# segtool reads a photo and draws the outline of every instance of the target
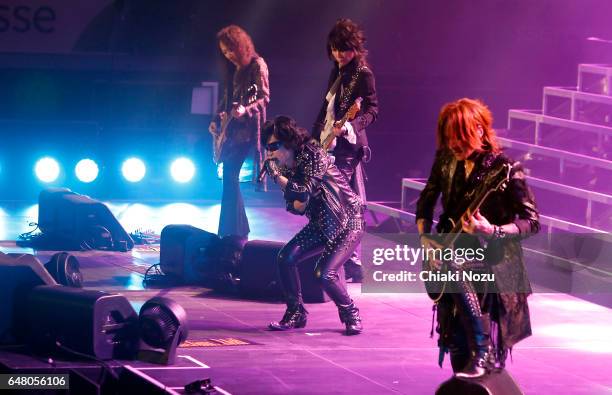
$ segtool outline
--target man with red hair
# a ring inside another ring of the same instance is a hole
[[[524,263],[520,240],[539,231],[539,218],[533,196],[526,183],[522,166],[501,154],[492,126],[492,115],[484,103],[478,100],[465,98],[444,105],[439,115],[437,131],[437,149],[430,175],[417,203],[416,222],[424,248],[440,248],[435,236],[429,235],[432,227],[434,209],[439,196],[442,196],[443,213],[437,227],[438,232],[448,232],[447,223],[460,221],[466,238],[480,245],[483,239],[488,245],[487,251],[496,251],[486,255],[485,269],[494,275],[495,282],[485,291],[476,291],[475,284],[460,277],[436,300],[439,340],[441,351],[440,364],[445,352],[450,352],[452,367],[457,377],[472,378],[483,376],[497,364],[504,366],[507,351],[519,341],[531,335],[529,312],[527,298],[531,290]],[[484,201],[477,212],[469,213],[466,209],[488,175],[505,165],[511,165],[508,186],[502,191],[493,191]],[[440,270],[441,263],[433,260],[429,262],[431,270]],[[469,265],[457,268],[451,261],[452,268],[461,272],[469,269]],[[491,334],[495,340],[495,347],[491,346]]]

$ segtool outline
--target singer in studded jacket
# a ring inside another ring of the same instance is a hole
[[[293,119],[281,115],[272,122],[267,122],[262,132],[262,143],[266,148],[266,158],[265,167],[268,174],[283,189],[288,211],[298,215],[305,215],[309,220],[308,224],[283,247],[277,258],[287,304],[286,312],[280,321],[270,323],[269,328],[273,330],[286,330],[305,327],[308,313],[304,307],[297,265],[307,258],[319,255],[314,273],[321,279],[322,286],[338,307],[341,322],[345,324],[347,335],[359,334],[363,329],[358,309],[349,295],[343,281],[337,272],[350,256],[363,234],[364,226],[362,200],[352,189],[345,178],[318,143],[310,138],[306,130],[298,127]]]

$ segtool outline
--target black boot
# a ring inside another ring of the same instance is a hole
[[[339,314],[341,322],[346,325],[346,335],[356,335],[361,333],[363,329],[359,313],[359,309],[355,306],[354,302],[349,305],[338,305]]]
[[[494,368],[495,361],[492,351],[490,339],[490,318],[488,314],[484,314],[480,316],[471,316],[468,318],[469,322],[469,327],[467,327],[468,344],[469,344],[472,354],[471,358],[467,364],[462,370],[455,373],[455,376],[461,378],[478,378],[483,376]]]
[[[280,322],[271,322],[269,325],[269,329],[273,330],[282,331],[298,328],[302,328],[306,326],[307,320],[307,316],[308,312],[302,304],[298,304],[298,305],[290,307],[288,306],[283,317]]]

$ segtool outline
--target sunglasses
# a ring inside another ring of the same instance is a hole
[[[277,150],[282,146],[282,142],[280,141],[275,141],[277,142],[270,143],[266,145],[266,150],[270,152],[273,152]]]

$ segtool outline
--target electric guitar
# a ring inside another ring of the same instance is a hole
[[[326,126],[324,130],[321,134],[321,145],[327,152],[337,136],[333,132],[333,127],[342,127],[348,121],[353,120],[361,108],[362,98],[358,97],[340,120],[333,122]]]
[[[471,215],[477,211],[489,195],[496,191],[503,191],[509,182],[512,165],[504,163],[486,174],[475,192],[475,196],[469,206],[459,218],[455,219],[448,217],[441,225],[442,232],[437,235],[426,235],[438,243],[443,252],[447,248],[452,248],[462,232],[462,223]],[[430,298],[436,303],[440,300],[445,291],[447,281],[424,281],[426,290]],[[446,273],[448,270],[449,263],[443,261],[440,270],[435,269],[428,261],[423,260],[423,270],[434,272],[438,272]]]
[[[220,127],[218,132],[212,132],[213,140],[213,158],[215,163],[218,164],[222,163],[224,159],[224,155],[228,138],[228,129],[233,117],[230,111],[225,117],[221,119]],[[249,88],[244,96],[241,98],[240,102],[233,102],[233,108],[236,108],[241,105],[246,106],[255,102],[257,98],[258,89],[256,84],[252,84]]]

